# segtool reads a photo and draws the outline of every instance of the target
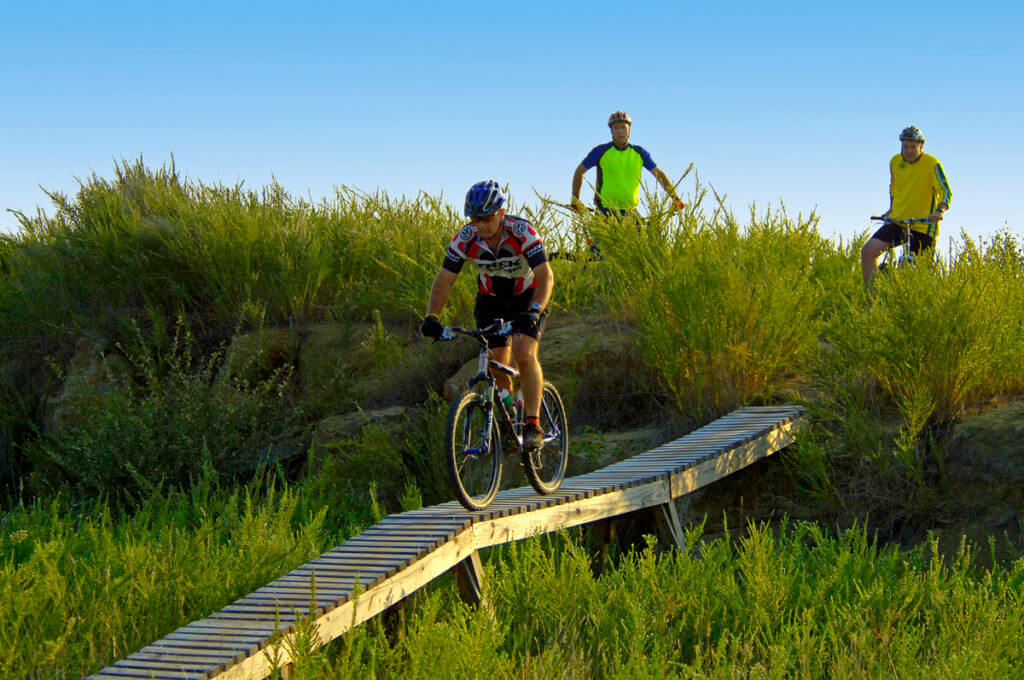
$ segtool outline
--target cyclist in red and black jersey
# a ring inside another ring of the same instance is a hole
[[[503,336],[488,337],[492,356],[498,361],[508,363],[513,356],[520,373],[520,382],[525,404],[524,446],[538,450],[542,445],[542,433],[538,418],[542,392],[543,376],[538,354],[539,344],[547,314],[547,306],[553,286],[553,274],[540,237],[533,225],[520,218],[506,215],[506,197],[497,182],[489,180],[473,184],[466,196],[465,214],[471,221],[459,230],[449,244],[441,268],[432,284],[426,315],[421,325],[423,336],[438,338],[444,329],[438,317],[465,262],[472,261],[477,267],[479,285],[474,315],[478,327],[485,327],[498,318],[512,321],[514,333],[511,337],[511,349]],[[511,389],[511,377],[496,371],[494,377],[499,388]]]

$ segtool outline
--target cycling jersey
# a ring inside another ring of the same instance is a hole
[[[648,152],[640,146],[628,144],[624,150],[617,149],[612,141],[593,148],[581,163],[586,170],[597,166],[596,192],[594,201],[597,208],[633,211],[638,204],[641,172],[643,168],[653,172],[657,166]]]
[[[951,191],[942,167],[938,160],[930,154],[922,153],[915,163],[908,163],[901,154],[896,154],[890,161],[891,182],[890,186],[891,208],[889,216],[899,219],[905,219],[926,217],[932,214],[941,202],[949,206],[951,199]],[[934,238],[937,234],[939,224],[935,223],[924,224],[916,223],[910,228]]]
[[[458,274],[467,260],[473,262],[477,268],[480,294],[507,297],[519,295],[535,286],[533,269],[548,260],[542,242],[536,229],[529,222],[518,217],[505,215],[502,225],[502,237],[496,249],[492,250],[480,235],[475,225],[471,223],[462,227],[449,244],[442,266],[446,270]]]

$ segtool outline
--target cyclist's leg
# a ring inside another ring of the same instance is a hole
[[[525,411],[527,416],[538,416],[543,386],[543,374],[539,358],[539,341],[546,323],[547,311],[545,309],[534,328],[527,331],[515,333],[512,337],[511,349],[520,373],[520,386],[524,394]],[[532,292],[528,292],[516,297],[510,304],[520,311],[525,311],[532,299]]]
[[[895,225],[887,222],[875,232],[861,248],[861,260],[862,274],[865,285],[868,285],[877,271],[877,260],[884,252],[892,247],[895,240]]]
[[[485,295],[478,292],[474,312],[477,327],[482,328],[492,324],[496,319],[511,320],[505,301],[495,296]],[[487,336],[491,355],[494,360],[509,365],[512,353],[507,336]],[[512,390],[512,378],[506,374],[492,369],[491,373],[499,389]]]
[[[926,249],[934,247],[934,239],[932,236],[916,231],[911,231],[910,242],[910,249],[912,254],[917,255]]]

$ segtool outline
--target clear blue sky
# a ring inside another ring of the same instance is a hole
[[[468,184],[486,177],[510,183],[515,199],[532,203],[534,189],[566,202],[573,170],[591,147],[609,139],[605,121],[611,110],[624,109],[634,118],[632,141],[645,147],[673,179],[693,161],[701,178],[726,194],[734,210],[784,201],[792,214],[818,209],[823,233],[850,238],[887,207],[888,159],[898,151],[898,131],[911,122],[923,128],[927,150],[941,159],[955,195],[939,239],[961,232],[984,237],[1001,228],[1024,229],[1021,188],[1024,151],[1024,10],[1018,2],[866,2],[857,3],[670,2],[342,3],[81,3],[8,6],[0,44],[0,208],[50,208],[40,187],[69,191],[92,172],[109,177],[116,159],[142,157],[153,167],[173,159],[191,179],[261,186],[274,177],[290,191],[319,199],[339,184],[412,197],[422,190],[460,204]],[[15,228],[14,215],[0,212],[0,231]]]

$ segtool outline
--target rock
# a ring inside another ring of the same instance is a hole
[[[314,431],[312,443],[317,448],[350,438],[365,426],[371,423],[379,425],[385,429],[392,429],[405,423],[414,410],[402,405],[383,409],[370,411],[357,411],[340,415],[329,416],[319,421]]]
[[[64,379],[60,392],[47,401],[48,414],[45,420],[45,427],[48,434],[52,435],[66,429],[82,425],[85,417],[83,410],[88,402],[102,396],[113,384],[122,384],[130,373],[127,363],[121,356],[114,354],[104,354],[101,347],[94,343],[86,340],[80,340],[75,354],[66,366]]]

